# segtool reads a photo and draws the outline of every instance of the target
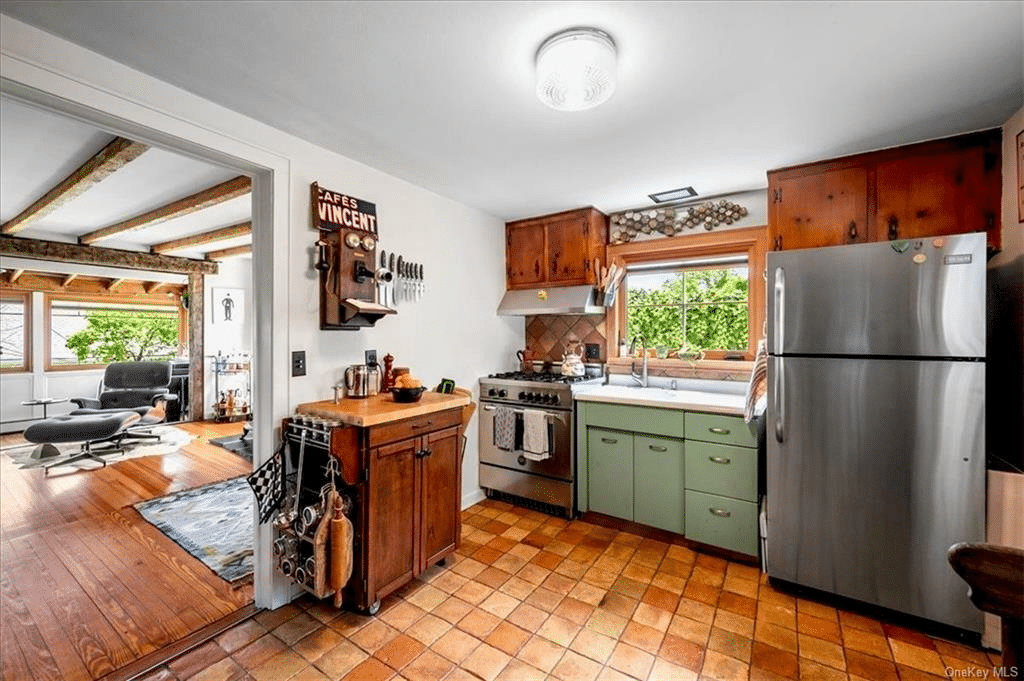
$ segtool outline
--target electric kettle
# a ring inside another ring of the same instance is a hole
[[[347,398],[364,398],[376,395],[380,392],[382,377],[380,369],[377,365],[356,364],[348,367],[345,371],[345,386]]]

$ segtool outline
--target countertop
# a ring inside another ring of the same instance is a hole
[[[593,386],[582,386],[574,391],[574,399],[584,401],[602,402],[637,405],[715,413],[736,416],[743,416],[746,402],[745,392],[724,392],[682,389],[675,390],[658,387],[637,387],[618,385],[597,385]],[[739,384],[744,390],[747,385]]]
[[[464,406],[471,403],[470,397],[458,394],[445,394],[429,391],[423,393],[419,401],[412,403],[396,403],[390,393],[378,395],[362,399],[346,398],[337,403],[332,400],[304,403],[297,406],[296,413],[322,417],[336,420],[346,425],[362,427],[374,426]]]

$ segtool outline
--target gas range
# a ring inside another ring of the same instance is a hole
[[[517,405],[535,405],[543,408],[572,410],[572,391],[574,386],[585,385],[603,382],[602,377],[565,376],[555,373],[504,372],[490,375],[479,380],[481,401]]]

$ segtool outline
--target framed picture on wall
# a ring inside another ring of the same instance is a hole
[[[239,288],[213,287],[212,292],[212,320],[214,324],[240,324],[244,316],[244,289]]]

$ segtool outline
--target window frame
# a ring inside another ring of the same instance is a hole
[[[20,367],[0,367],[0,373],[8,374],[31,373],[33,369],[32,322],[32,295],[30,291],[19,291],[4,288],[0,290],[0,299],[15,302],[21,302],[23,306],[23,339],[24,345],[23,362]]]
[[[693,369],[728,370],[747,369],[752,366],[757,342],[764,334],[766,310],[766,256],[768,248],[767,226],[758,227],[721,230],[716,232],[631,242],[607,246],[607,262],[623,261],[626,265],[721,256],[745,256],[747,260],[748,276],[748,343],[742,361],[724,359],[725,352],[714,353],[712,357],[693,361],[648,357],[648,367],[660,369]],[[608,316],[608,363],[614,368],[630,367],[635,358],[620,357],[618,343],[626,328],[626,296],[620,291]]]
[[[120,296],[113,295],[107,296],[67,294],[44,293],[43,302],[44,370],[48,372],[77,371],[84,371],[102,369],[106,367],[108,363],[78,364],[64,364],[54,365],[52,359],[52,306],[55,301],[71,301],[83,303],[143,305],[150,305],[164,307],[176,307],[178,316],[179,343],[183,339],[187,344],[187,312],[180,304],[176,305],[171,301],[154,300],[139,296],[126,295]]]

